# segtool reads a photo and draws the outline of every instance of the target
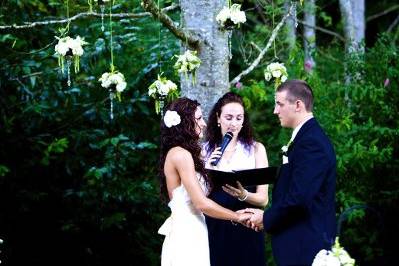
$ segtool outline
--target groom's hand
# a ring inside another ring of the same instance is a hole
[[[251,218],[247,221],[247,227],[251,228],[256,231],[260,231],[263,230],[263,215],[264,211],[260,209],[250,208],[248,208],[243,211],[248,212],[252,213],[252,214]]]

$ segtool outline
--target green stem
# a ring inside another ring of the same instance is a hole
[[[65,28],[65,31],[64,36],[67,35],[67,34],[69,31],[70,22],[69,17],[69,0],[65,0],[66,8],[66,10],[68,22]]]
[[[113,36],[112,19],[112,10],[113,2],[115,1],[110,1],[110,12],[109,10],[110,18],[110,45],[111,59],[110,70],[111,68],[111,73],[113,73],[115,68],[114,65],[113,47]]]

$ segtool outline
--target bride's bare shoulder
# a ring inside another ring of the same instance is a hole
[[[187,150],[179,146],[177,146],[170,149],[166,157],[173,161],[181,161],[192,160],[192,156],[190,152]]]

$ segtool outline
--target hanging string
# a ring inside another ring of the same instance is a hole
[[[272,26],[273,30],[275,26],[275,21],[274,6],[274,1],[272,0]],[[277,58],[279,57],[277,57],[276,48],[276,43],[274,38],[273,43],[274,57]]]
[[[65,28],[65,36],[69,31],[70,24],[69,9],[69,0],[65,0],[66,5],[66,9],[67,17],[68,22]]]
[[[114,1],[115,0],[111,0],[113,1],[110,1],[109,21],[110,33],[110,47],[111,59],[111,63],[110,68],[111,72],[114,72],[114,64],[113,47],[113,34],[112,17],[112,9]]]
[[[158,55],[159,73],[162,73],[162,63],[161,46],[161,33],[162,27],[160,19],[160,15],[161,9],[160,4],[160,0],[157,1],[158,9],[158,21],[159,25],[158,38],[158,51],[159,49]]]
[[[87,0],[87,2],[89,6],[89,12],[92,13],[93,12],[92,1],[93,0]]]
[[[110,72],[113,73],[115,69],[114,65],[113,46],[113,35],[112,16],[112,9],[114,2],[114,0],[112,0],[111,2],[110,0],[109,18],[110,38],[110,55],[111,59],[110,68]],[[111,87],[109,90],[110,110],[110,120],[113,120],[114,117],[113,112],[113,100],[115,97],[115,95]]]

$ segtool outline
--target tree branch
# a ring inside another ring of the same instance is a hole
[[[373,20],[389,13],[393,11],[394,11],[399,8],[399,5],[395,5],[379,13],[369,16],[366,20],[366,22],[369,22]]]
[[[296,20],[300,23],[305,26],[316,29],[317,30],[322,32],[336,37],[340,40],[344,42],[345,42],[345,38],[339,34],[335,32],[328,30],[327,29],[316,26],[312,26],[307,24],[303,21],[301,20]]]
[[[68,19],[52,20],[33,22],[27,22],[23,25],[15,25],[17,24],[9,25],[0,25],[0,30],[13,29],[24,29],[33,28],[39,26],[55,24],[65,24],[72,21],[82,18],[91,17],[102,17],[101,13],[91,12],[82,12],[84,13],[79,13]],[[123,13],[111,14],[112,18],[130,18],[135,19],[144,17],[152,15],[148,12],[143,12],[141,13]],[[179,5],[173,4],[170,6],[162,9],[162,13],[163,12],[171,11],[178,8]],[[109,16],[108,14],[105,16]]]
[[[254,60],[250,66],[234,78],[230,83],[232,86],[241,80],[242,77],[247,75],[256,68],[266,53],[277,36],[277,34],[280,30],[289,16],[292,16],[293,9],[293,5],[291,5],[289,10],[287,13],[278,24],[274,30],[273,30],[270,38],[266,46],[260,53],[256,59]]]
[[[153,0],[143,0],[142,3],[143,8],[147,11],[151,13],[155,19],[157,19],[167,28],[178,38],[184,42],[187,42],[190,46],[195,47],[197,47],[200,41],[198,37],[191,33],[183,30],[183,29],[176,26],[171,18],[162,12],[162,10],[160,13],[159,9]]]

